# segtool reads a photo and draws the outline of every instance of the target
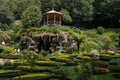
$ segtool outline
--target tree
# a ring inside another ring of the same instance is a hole
[[[72,19],[73,17],[73,22],[76,24],[82,24],[84,22],[88,22],[93,20],[94,8],[92,4],[94,0],[74,0],[73,4],[74,6],[75,7],[71,8],[72,12],[71,13]]]
[[[29,26],[36,27],[40,26],[42,20],[42,16],[41,9],[37,6],[34,5],[29,7],[22,13],[22,22],[25,27],[31,27]]]
[[[72,19],[69,13],[66,9],[61,9],[61,11],[60,11],[63,15],[63,21],[65,24],[69,24],[72,23]]]
[[[76,41],[78,50],[78,55],[80,51],[80,46],[81,44],[85,39],[86,36],[81,30],[80,33],[76,33],[76,32],[70,30],[69,32],[73,39],[74,40]]]
[[[6,27],[7,24],[8,26],[14,19],[13,14],[7,6],[3,5],[1,5],[0,8],[0,21],[1,25]],[[4,25],[5,23],[6,25]]]

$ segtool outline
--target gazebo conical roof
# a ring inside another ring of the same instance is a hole
[[[57,14],[62,16],[62,13],[58,12],[53,9],[49,11],[43,14],[43,15],[52,14]]]

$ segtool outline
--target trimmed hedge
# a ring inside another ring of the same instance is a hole
[[[94,70],[94,74],[102,74],[109,73],[110,70],[107,68],[95,67]]]
[[[0,70],[0,78],[7,78],[5,77],[10,78],[20,75],[18,74],[21,74],[22,75],[27,73],[23,72],[22,72],[18,70]]]
[[[119,72],[120,74],[120,64],[118,65],[110,65],[109,67],[112,72]]]
[[[16,69],[19,70],[30,72],[32,71],[33,72],[51,72],[51,68],[44,68],[46,67],[42,68],[44,67],[35,66],[31,67],[33,66],[17,66]]]
[[[113,55],[117,54],[113,51],[108,50],[107,53],[107,54],[112,55]]]
[[[7,53],[5,54],[10,53],[14,54],[15,53],[13,48],[6,46],[0,45],[0,53]]]
[[[77,58],[83,60],[90,60],[91,58],[87,56],[79,56],[78,54]]]
[[[109,64],[105,62],[101,61],[97,61],[94,63],[94,67],[95,66],[97,67],[108,68]]]
[[[72,60],[64,57],[59,57],[55,59],[55,61],[62,62],[70,62]]]
[[[57,64],[53,61],[37,61],[35,62],[37,65],[44,66],[56,66]]]
[[[120,59],[113,59],[111,60],[110,60],[109,64],[112,65],[116,65],[120,64]]]
[[[31,64],[26,61],[14,61],[14,62],[10,64],[13,66],[18,66],[25,65],[29,65]]]
[[[24,56],[20,54],[19,55],[11,54],[7,54],[1,53],[0,56],[0,58],[9,59],[22,59]]]
[[[20,80],[18,79],[23,80],[45,80],[46,77],[48,77],[48,74],[45,74],[35,73],[33,74],[29,74],[21,76],[14,77],[13,80]]]
[[[100,60],[106,61],[110,61],[111,57],[109,54],[100,54],[99,58],[100,56]]]
[[[120,79],[120,73],[115,73],[114,72],[113,77],[116,78]]]

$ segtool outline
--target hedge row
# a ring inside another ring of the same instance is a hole
[[[30,72],[32,71],[33,72],[51,72],[51,69],[53,68],[47,68],[43,67],[45,68],[38,66],[17,66],[16,69],[19,70]]]
[[[52,61],[36,61],[35,63],[40,66],[56,66],[58,64],[56,62]]]
[[[45,74],[35,73],[33,74],[28,74],[21,76],[14,77],[13,80],[45,80],[48,75],[49,74]]]
[[[0,70],[0,78],[7,78],[5,77],[9,78],[17,76],[20,74],[22,75],[27,73],[23,72],[22,72],[18,70]]]

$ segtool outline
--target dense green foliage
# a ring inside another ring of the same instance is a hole
[[[118,27],[119,25],[119,11],[120,13],[119,7],[120,1],[118,0],[68,0],[70,1],[62,0],[27,0],[0,0],[0,5],[1,3],[0,10],[0,16],[1,14],[0,22],[2,25],[2,26],[6,27],[5,23],[6,24],[8,25],[14,20],[12,19],[18,20],[22,18],[23,19],[23,24],[29,24],[25,22],[24,23],[24,18],[25,20],[27,16],[27,21],[33,25],[30,25],[30,26],[34,27],[32,26],[38,27],[38,26],[43,23],[40,23],[42,19],[41,18],[41,13],[44,13],[50,10],[51,10],[54,6],[55,10],[59,11],[63,13],[63,18],[64,24],[72,23],[71,24],[71,25],[81,27],[85,26],[86,27],[92,27],[90,28],[101,26],[101,25],[105,27]],[[36,10],[35,12],[36,8],[30,8],[33,6],[35,6],[40,8],[42,9],[40,9],[37,8],[37,12]],[[25,12],[27,15],[26,17],[21,17],[24,12],[24,16],[25,16]],[[32,11],[25,11],[29,9],[28,8],[32,10]],[[25,25],[28,26],[29,26],[29,25]],[[33,17],[30,17],[31,16]],[[38,18],[35,18],[36,17]],[[40,21],[37,21],[38,20]]]

